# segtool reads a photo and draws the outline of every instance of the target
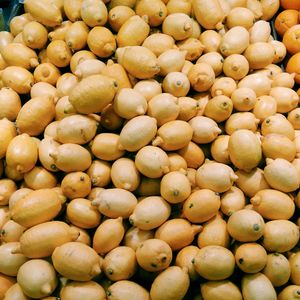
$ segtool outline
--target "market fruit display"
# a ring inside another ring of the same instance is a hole
[[[286,51],[291,55],[287,57],[285,67],[286,71],[295,76],[295,82],[299,84],[300,81],[299,76],[299,67],[297,61],[299,57],[299,53],[300,51],[297,39],[299,28],[299,11],[300,5],[299,1],[288,1],[282,0],[281,3],[283,9],[276,17],[274,24],[276,30],[282,39],[282,41],[286,47]]]
[[[24,0],[24,12],[11,19],[9,31],[0,31],[0,300],[58,299],[71,300],[284,300],[298,299],[300,294],[299,210],[300,205],[300,115],[298,85],[300,81],[299,0],[280,0]]]

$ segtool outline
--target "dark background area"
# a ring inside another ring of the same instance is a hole
[[[9,26],[8,25],[10,21],[13,17],[22,13],[23,11],[23,4],[24,0],[0,0],[0,31],[5,30],[9,30]]]

